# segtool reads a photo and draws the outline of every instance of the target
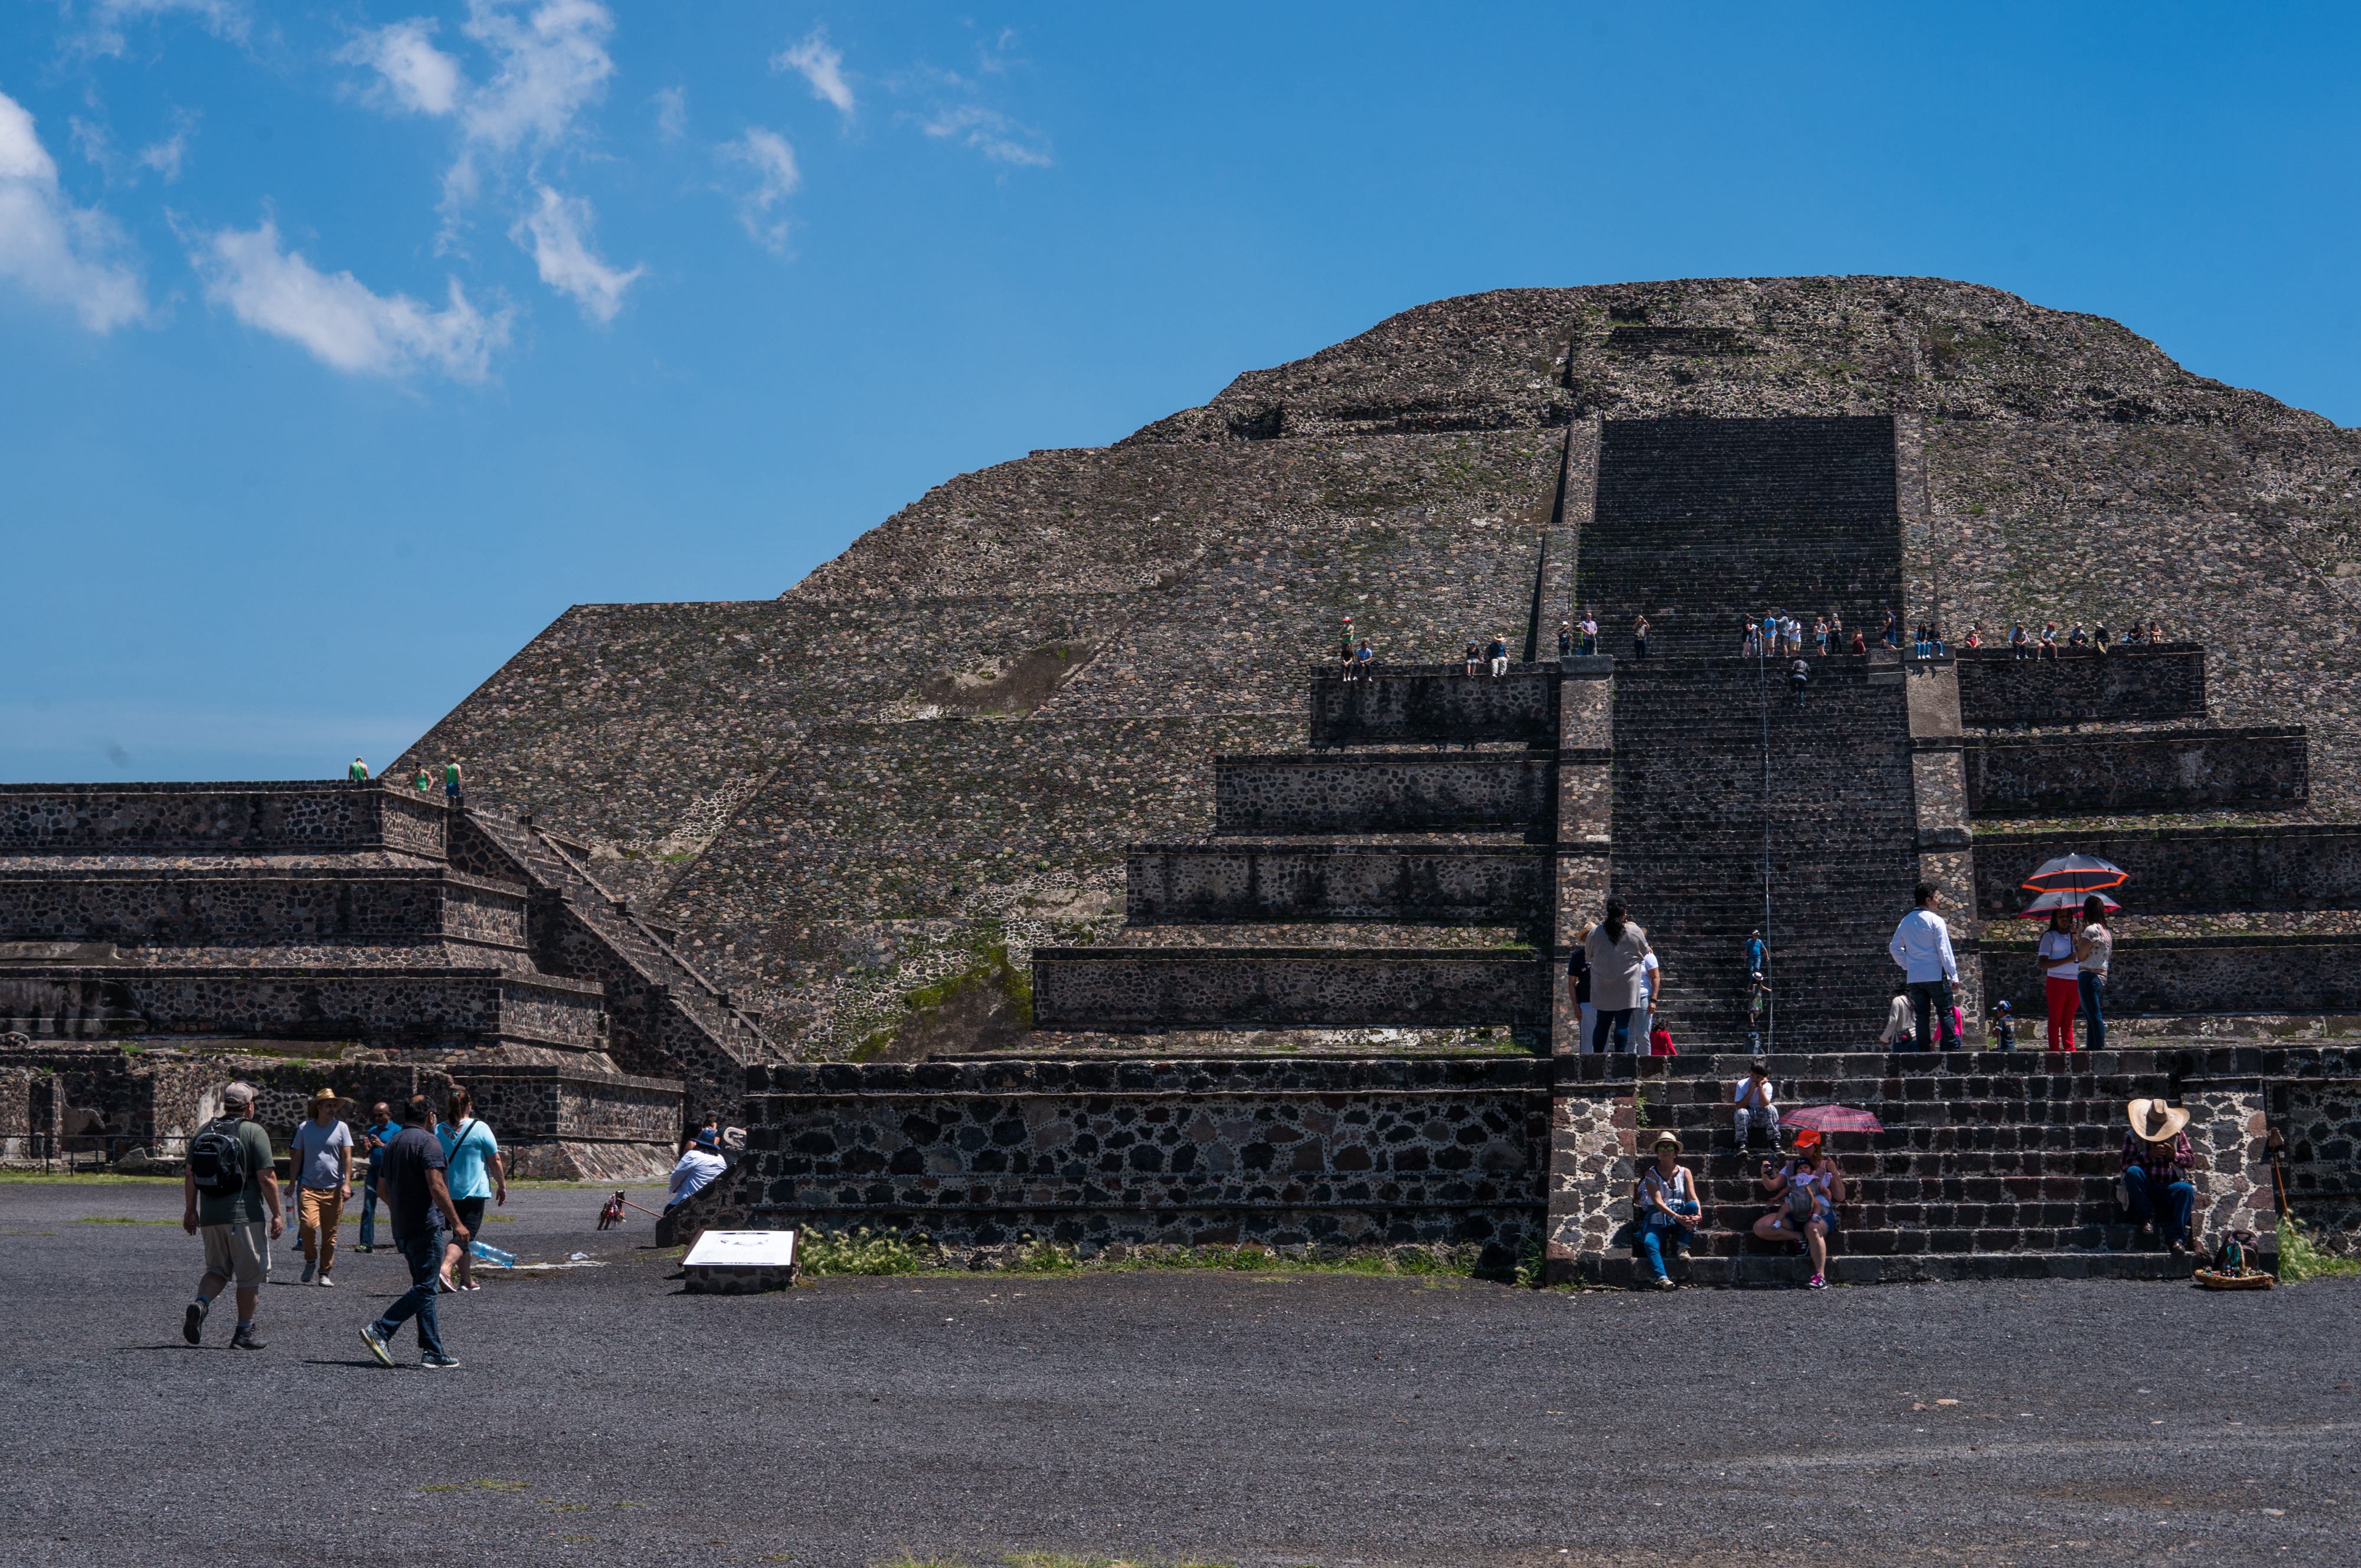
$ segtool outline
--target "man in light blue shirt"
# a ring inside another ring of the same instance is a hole
[[[1905,988],[1916,1014],[1914,1048],[1922,1051],[1932,1049],[1931,1011],[1940,1022],[1946,1048],[1958,1048],[1962,1043],[1958,1024],[1953,1015],[1953,989],[1959,975],[1947,924],[1938,911],[1942,899],[1939,890],[1932,883],[1920,883],[1915,889],[1916,907],[1901,920],[1889,944],[1890,957],[1905,970]]]
[[[364,1192],[358,1250],[366,1253],[374,1252],[377,1208],[379,1201],[378,1188],[385,1147],[400,1135],[401,1128],[393,1117],[387,1102],[380,1101],[374,1105],[370,1124],[364,1131],[367,1151],[366,1188]]]

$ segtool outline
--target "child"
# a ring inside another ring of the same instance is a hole
[[[2007,999],[2001,999],[1994,1002],[1992,1008],[1993,1029],[1996,1050],[2006,1052],[2015,1051],[2013,1011]]]

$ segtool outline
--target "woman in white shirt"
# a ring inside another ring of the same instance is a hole
[[[2074,938],[2066,910],[2053,911],[2049,926],[2037,948],[2037,958],[2045,974],[2045,1001],[2048,1027],[2048,1048],[2051,1051],[2074,1051],[2074,1019],[2081,1004]]]
[[[2078,963],[2079,1001],[2087,1025],[2085,1038],[2087,1048],[2094,1052],[2106,1049],[2103,997],[2112,958],[2113,935],[2104,923],[2105,904],[2095,893],[2085,899],[2083,912],[2084,927],[2073,939],[2073,951]]]

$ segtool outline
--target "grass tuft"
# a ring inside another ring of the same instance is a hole
[[[799,1273],[809,1276],[889,1276],[911,1274],[939,1263],[935,1250],[903,1235],[873,1232],[864,1227],[849,1232],[806,1231],[798,1240],[797,1263]]]
[[[2278,1278],[2283,1283],[2299,1283],[2313,1279],[2361,1276],[2361,1257],[2323,1254],[2293,1217],[2282,1217],[2279,1228]]]

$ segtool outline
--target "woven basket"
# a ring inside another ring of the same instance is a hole
[[[2267,1272],[2250,1269],[2233,1272],[2205,1268],[2194,1270],[2194,1278],[2199,1285],[2209,1289],[2240,1290],[2268,1289],[2276,1283],[2274,1277]]]

